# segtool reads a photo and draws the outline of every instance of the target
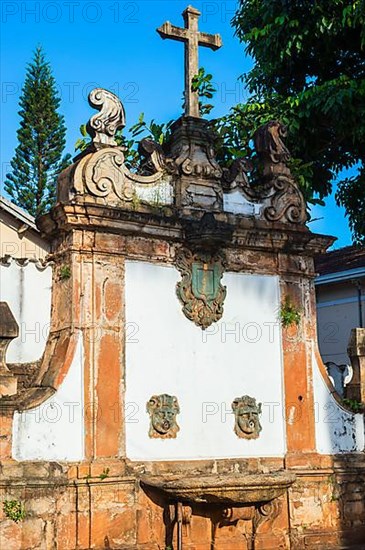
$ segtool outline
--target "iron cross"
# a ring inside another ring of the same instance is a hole
[[[214,35],[206,33],[199,32],[198,27],[198,20],[201,14],[198,10],[189,5],[182,14],[185,22],[185,28],[175,27],[170,22],[166,22],[156,30],[163,39],[170,39],[184,42],[185,50],[185,115],[196,117],[200,117],[198,92],[192,92],[192,85],[193,77],[198,74],[199,65],[198,64],[198,50],[199,46],[205,46],[217,51],[222,45],[222,41],[219,34]]]

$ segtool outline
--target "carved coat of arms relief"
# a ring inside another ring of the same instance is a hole
[[[185,316],[190,320],[203,329],[205,329],[213,323],[219,320],[223,314],[223,305],[227,290],[221,283],[224,271],[224,258],[223,254],[218,252],[213,254],[197,251],[192,251],[186,248],[181,248],[177,255],[176,265],[182,276],[182,280],[178,282],[176,289],[177,295],[183,306],[182,310]]]

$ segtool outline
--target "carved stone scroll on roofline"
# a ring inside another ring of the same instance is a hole
[[[118,97],[109,91],[98,88],[89,93],[89,102],[91,106],[99,109],[100,113],[93,115],[87,125],[87,130],[93,142],[76,158],[77,164],[72,167],[72,172],[66,172],[61,175],[59,182],[60,188],[66,187],[62,181],[64,176],[67,184],[67,179],[71,177],[73,181],[72,189],[76,199],[92,199],[96,202],[102,204],[107,203],[111,205],[142,200],[144,196],[148,196],[151,203],[157,202],[161,205],[172,203],[172,192],[171,175],[175,169],[159,148],[149,140],[142,140],[139,151],[144,158],[141,164],[141,173],[132,172],[125,164],[125,147],[118,145],[114,137],[118,129],[123,129],[125,125],[125,115],[124,108]]]
[[[136,172],[130,170],[125,162],[125,147],[116,145],[116,131],[125,127],[125,113],[121,101],[111,92],[98,88],[90,93],[89,104],[98,109],[99,113],[92,116],[86,127],[93,141],[76,159],[76,163],[60,174],[58,201],[65,202],[71,200],[82,203],[89,202],[103,205],[118,206],[129,205],[133,210],[141,202],[157,206],[175,206],[178,210],[193,209],[219,212],[223,211],[253,216],[266,222],[292,224],[305,224],[307,217],[305,201],[288,167],[290,155],[283,141],[286,129],[279,121],[272,121],[258,130],[255,136],[255,144],[258,162],[262,176],[256,184],[249,181],[248,174],[252,169],[250,163],[242,159],[236,160],[229,169],[222,168],[217,161],[214,148],[215,140],[214,133],[206,120],[182,117],[173,124],[171,137],[166,149],[149,139],[142,140],[139,145],[140,165]],[[237,198],[226,200],[233,192],[244,205],[230,210],[230,204],[237,203]]]
[[[91,91],[88,98],[90,106],[101,111],[93,116],[92,116],[87,125],[87,130],[94,143],[104,144],[108,146],[117,146],[115,139],[116,130],[125,128],[125,111],[123,106],[119,99],[113,93],[101,88],[96,88]]]
[[[286,128],[278,121],[271,121],[257,130],[254,140],[258,164],[262,174],[260,181],[254,184],[249,181],[248,173],[253,170],[253,164],[245,159],[237,159],[229,169],[225,169],[223,175],[223,188],[226,195],[239,191],[246,201],[253,204],[259,205],[259,213],[258,217],[266,221],[294,224],[305,224],[307,217],[306,204],[302,194],[290,171],[289,164],[290,154],[283,141],[286,134]]]

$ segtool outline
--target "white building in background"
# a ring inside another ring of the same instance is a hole
[[[319,275],[315,281],[316,287],[318,331],[318,337],[320,352],[325,363],[335,363],[339,365],[349,364],[347,349],[350,333],[352,328],[365,326],[365,247],[348,246],[319,256],[316,261],[316,268]]]
[[[34,218],[29,214],[2,196],[0,196],[0,258],[9,257],[19,259],[29,259],[44,260],[49,251],[49,245],[47,241],[41,237],[40,233],[35,224]]]
[[[33,217],[0,195],[0,301],[7,302],[19,326],[19,337],[11,342],[7,354],[7,362],[12,363],[32,362],[38,360],[42,356],[49,331],[51,300],[52,270],[51,264],[47,262],[46,257],[49,251],[49,243],[42,238]]]

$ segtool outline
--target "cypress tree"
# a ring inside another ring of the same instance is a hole
[[[65,146],[65,138],[66,130],[63,116],[57,112],[60,105],[60,99],[50,65],[46,60],[41,47],[37,47],[33,60],[27,67],[26,75],[19,103],[20,109],[19,114],[21,118],[20,127],[17,132],[18,144],[11,162],[12,172],[6,175],[5,189],[14,203],[23,208],[32,215],[37,216],[47,211],[55,201],[57,173],[69,163],[70,154],[62,158],[62,153]]]

